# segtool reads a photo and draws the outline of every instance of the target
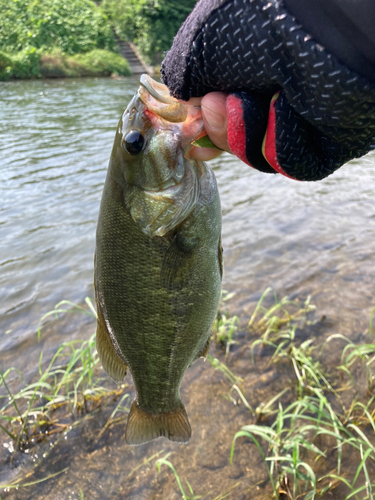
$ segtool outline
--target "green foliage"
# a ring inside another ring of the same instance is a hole
[[[79,54],[69,57],[57,50],[50,54],[43,55],[40,62],[40,70],[43,77],[73,77],[96,76],[109,76],[113,74],[128,76],[131,74],[128,62],[120,55],[104,50],[97,49],[87,53]]]
[[[103,0],[102,7],[105,12],[111,20],[115,28],[116,32],[121,39],[133,41],[139,48],[141,52],[150,63],[155,64],[160,63],[163,56],[163,52],[169,50],[175,36],[180,26],[195,6],[196,0],[180,0],[177,2],[170,0]]]
[[[92,76],[97,75],[108,76],[114,73],[120,75],[129,76],[131,73],[128,62],[121,56],[112,52],[98,49],[84,54],[78,54],[69,59],[81,67],[80,76]]]
[[[104,13],[91,0],[72,0],[64,2],[60,0],[0,0],[0,50],[7,52],[18,52],[28,47],[45,50],[55,46],[68,54],[87,52],[97,48],[112,50],[114,46],[114,39],[110,24]]]
[[[111,26],[106,15],[90,0],[71,0],[65,3],[58,0],[0,0],[0,60],[0,80],[54,77],[108,76],[113,73],[126,76],[132,74],[127,61],[117,54],[109,51],[114,49],[115,42]]]
[[[12,60],[5,54],[2,52],[0,52],[0,81],[5,81],[9,79],[11,75]]]
[[[39,64],[41,56],[41,51],[36,49],[35,47],[29,47],[15,54],[12,58],[12,62],[10,74],[11,78],[19,79],[40,78],[41,74]]]
[[[31,47],[12,55],[8,55],[0,52],[0,82],[11,79],[28,79],[44,77],[48,78],[71,77],[98,76],[109,76],[113,74],[129,76],[131,72],[128,62],[121,56],[115,53],[104,50],[98,49],[82,54],[78,54],[71,56],[66,55],[59,49],[52,50],[51,53],[46,54],[33,47]]]

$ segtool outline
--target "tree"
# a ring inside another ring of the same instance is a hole
[[[174,0],[103,0],[101,6],[112,22],[115,28],[116,33],[121,39],[133,41],[139,48],[142,53],[150,63],[155,64],[160,63],[163,57],[163,53],[169,49],[180,26],[195,6],[196,0],[180,0],[177,2]]]
[[[102,10],[89,0],[72,0],[68,1],[54,0],[0,0],[0,49],[9,52],[17,52],[28,47],[33,47],[40,49],[55,47],[68,54],[83,53],[97,48],[110,50],[114,48],[114,39],[110,24]]]

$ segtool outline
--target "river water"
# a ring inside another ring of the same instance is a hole
[[[117,122],[137,86],[136,79],[117,80],[96,78],[2,83],[0,87],[0,365],[3,370],[15,365],[29,382],[36,373],[40,349],[36,333],[40,317],[64,299],[82,304],[86,296],[93,296],[93,261],[96,223],[102,189]],[[370,155],[347,164],[327,179],[317,183],[296,182],[281,176],[264,174],[248,167],[232,156],[225,155],[211,162],[217,178],[222,202],[225,273],[223,288],[237,293],[230,305],[231,312],[247,318],[265,288],[271,286],[281,296],[287,294],[303,299],[311,294],[319,314],[327,318],[331,333],[339,332],[355,338],[365,329],[374,300],[375,268],[375,154]],[[174,479],[169,475],[146,475],[143,485],[127,490],[121,472],[123,453],[128,453],[124,443],[116,451],[116,445],[123,435],[122,428],[110,438],[106,451],[86,448],[77,441],[66,454],[70,462],[72,455],[80,457],[66,484],[70,485],[66,492],[57,481],[54,489],[44,492],[45,498],[78,498],[78,484],[89,491],[84,498],[179,498]],[[218,437],[211,455],[225,462],[210,466],[204,463],[202,450],[211,432],[216,435],[211,419],[216,407],[210,402],[191,410],[195,435],[190,448],[191,469],[186,469],[186,476],[194,479],[194,465],[209,473],[206,486],[216,492],[214,472],[226,467],[233,433],[245,422],[243,415],[231,424],[229,447]],[[53,353],[64,339],[89,338],[96,326],[84,319],[63,322],[58,328],[42,329],[43,345],[47,353]],[[192,368],[183,388],[189,400],[207,383],[220,392],[220,383],[207,367],[198,363]],[[162,447],[169,449],[162,440],[143,449],[132,449],[129,468]],[[82,479],[94,453],[111,464]],[[122,485],[120,489],[112,487],[110,495],[99,488],[90,489],[100,478],[105,489],[111,481]],[[232,470],[226,477],[228,481],[237,482],[247,474],[245,464],[238,477]],[[156,493],[160,488],[165,491],[165,496]],[[223,419],[228,410],[222,407]],[[195,490],[203,491],[197,484]]]

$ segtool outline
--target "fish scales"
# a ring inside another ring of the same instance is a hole
[[[148,128],[146,107],[136,99],[120,121],[115,140],[103,193],[98,222],[95,262],[95,283],[98,318],[97,336],[99,353],[104,367],[112,378],[120,383],[129,367],[136,389],[136,399],[131,408],[126,431],[126,439],[129,444],[140,444],[163,435],[178,442],[187,442],[191,432],[185,409],[180,399],[180,384],[185,371],[198,357],[207,353],[212,324],[216,315],[220,293],[222,268],[220,235],[221,231],[221,217],[220,202],[214,174],[205,164],[184,158],[181,144],[186,137],[163,120],[161,129]],[[143,165],[156,170],[162,158],[172,163],[168,172],[163,164],[161,172],[152,172],[147,181],[147,172],[141,172],[142,180],[140,187],[132,175],[126,173],[131,161],[123,147],[124,137],[128,136],[129,130],[142,132],[146,137],[146,145],[137,156],[137,169],[141,171]],[[157,148],[158,142],[166,143],[163,134],[167,134],[169,147],[174,144],[172,152],[157,150],[148,155],[148,143]],[[146,185],[156,179],[167,186],[164,190],[157,187]],[[187,204],[179,203],[178,192],[187,197]],[[185,167],[181,177],[181,165],[176,164],[176,157]],[[169,175],[177,176],[177,181],[170,181]],[[182,219],[181,210],[189,213]],[[135,108],[134,119],[128,120]],[[193,127],[193,134],[197,135],[197,127]],[[190,144],[194,137],[185,142]]]

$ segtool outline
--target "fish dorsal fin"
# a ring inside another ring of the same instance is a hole
[[[109,376],[118,384],[122,383],[127,371],[127,367],[119,357],[114,348],[106,325],[99,301],[97,299],[97,310],[98,314],[96,335],[97,351],[103,367]]]
[[[128,418],[125,436],[125,440],[128,445],[138,445],[143,444],[163,436],[172,441],[183,443],[187,443],[191,436],[191,429],[185,409],[181,401],[175,410],[156,414],[152,414],[142,409],[135,400],[132,404]]]
[[[200,195],[199,172],[195,162],[184,159],[184,163],[185,171],[184,176],[180,183],[159,191],[151,191],[140,188],[136,186],[131,186],[125,193],[125,205],[131,216],[143,233],[151,237],[165,235],[174,229],[186,219],[196,206]]]

